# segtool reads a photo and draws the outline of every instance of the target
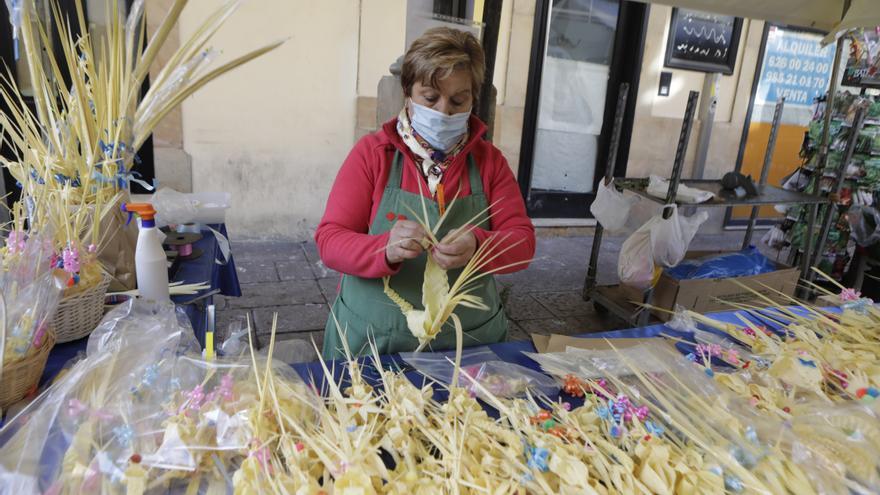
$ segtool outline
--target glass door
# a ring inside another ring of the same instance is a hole
[[[534,217],[587,217],[598,177],[604,172],[611,121],[619,83],[636,79],[641,62],[641,42],[646,11],[645,5],[615,0],[553,0],[544,2],[536,8],[535,34],[526,107],[519,179],[526,198],[529,214]],[[622,67],[621,59],[625,54],[629,60],[626,68]],[[625,163],[625,152],[618,162]]]

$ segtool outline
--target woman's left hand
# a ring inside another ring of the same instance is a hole
[[[465,266],[473,256],[476,250],[477,244],[475,236],[472,232],[468,231],[451,240],[453,233],[446,236],[439,244],[435,245],[431,252],[432,257],[439,267],[445,270],[449,270]]]

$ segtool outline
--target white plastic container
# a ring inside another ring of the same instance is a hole
[[[141,298],[158,302],[169,301],[168,271],[167,260],[162,244],[165,236],[156,226],[154,217],[155,211],[151,205],[146,203],[123,205],[123,210],[131,214],[139,215],[139,232],[135,255],[136,271],[138,290]]]

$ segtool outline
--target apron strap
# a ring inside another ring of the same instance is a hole
[[[471,195],[483,194],[483,189],[482,180],[476,163],[472,154],[468,154],[467,161],[468,159],[469,180]]]
[[[400,150],[396,150],[392,161],[392,165],[390,170],[388,180],[385,189],[388,190],[395,190],[400,189],[402,178],[402,155]]]

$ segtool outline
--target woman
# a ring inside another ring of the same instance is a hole
[[[383,293],[383,277],[390,276],[390,286],[417,308],[421,308],[421,290],[426,257],[431,256],[453,282],[479,246],[495,235],[500,247],[517,245],[494,259],[484,271],[505,267],[500,273],[523,269],[534,254],[535,238],[517,183],[501,151],[483,138],[487,127],[471,113],[484,75],[484,55],[478,41],[471,34],[448,28],[434,28],[415,41],[404,56],[401,79],[407,102],[397,118],[385,123],[380,130],[359,140],[341,167],[329,197],[325,213],[315,235],[323,264],[344,274],[326,329],[323,348],[324,358],[332,359],[344,356],[337,321],[353,355],[369,352],[368,342],[372,338],[381,354],[415,350],[418,345],[398,307]],[[492,277],[484,277],[477,293],[489,308],[488,312],[460,307],[455,312],[462,320],[465,346],[504,341],[507,336],[507,321]],[[419,223],[407,218],[411,211],[422,212],[422,201],[426,202],[432,225],[439,217],[442,206],[451,202],[457,196],[437,237],[441,242],[426,252],[421,241],[426,235]],[[491,205],[490,216],[464,235],[445,237],[452,229],[462,226]],[[449,324],[431,344],[432,350],[454,348],[454,332]]]

